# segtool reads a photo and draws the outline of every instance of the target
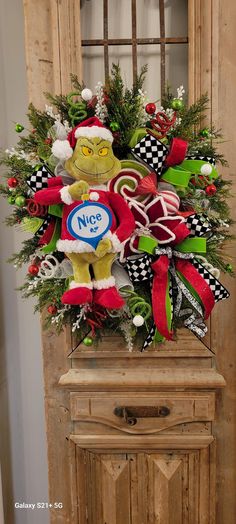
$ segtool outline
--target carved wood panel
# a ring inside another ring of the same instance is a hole
[[[215,394],[212,392],[177,393],[147,393],[144,395],[140,395],[129,393],[127,399],[127,394],[123,397],[119,394],[112,393],[108,399],[102,395],[95,394],[95,396],[91,393],[87,396],[72,392],[70,395],[70,410],[72,420],[82,422],[97,422],[104,425],[108,432],[109,428],[117,429],[125,433],[136,434],[154,434],[164,430],[187,422],[206,421],[214,420],[215,404]],[[157,415],[158,408],[164,410],[164,414]],[[132,411],[134,414],[132,419]]]
[[[213,523],[213,515],[210,511],[210,462],[209,457],[210,447],[200,450],[160,451],[150,452],[146,451],[134,453],[126,452],[107,453],[96,451],[85,450],[76,445],[77,466],[78,476],[77,480],[79,517],[79,524],[206,524]]]

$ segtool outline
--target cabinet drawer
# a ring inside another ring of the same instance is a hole
[[[87,395],[73,392],[70,394],[71,406],[71,418],[75,421],[82,421],[95,422],[130,433],[154,433],[176,425],[189,422],[204,421],[212,421],[214,418],[215,398],[215,394],[212,392],[193,393],[189,392],[183,393],[165,393],[136,395],[129,392],[127,395],[113,394],[109,396],[102,394],[96,395],[93,393]]]

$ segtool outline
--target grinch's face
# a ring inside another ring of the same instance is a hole
[[[74,179],[86,181],[90,186],[104,184],[117,175],[121,168],[120,162],[114,155],[112,148],[111,142],[100,138],[87,138],[79,137],[72,157],[65,162],[65,168]]]

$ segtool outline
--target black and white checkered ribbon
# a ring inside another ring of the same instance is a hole
[[[204,215],[200,215],[195,214],[188,216],[186,219],[186,225],[190,231],[190,237],[196,237],[194,236],[200,237],[212,232],[211,223],[210,225],[208,218]]]
[[[44,189],[48,187],[48,179],[53,177],[56,175],[50,171],[46,165],[43,165],[33,172],[31,176],[26,180],[27,184],[34,193],[42,189]]]
[[[156,171],[159,176],[162,171],[164,163],[168,153],[168,148],[161,142],[153,136],[149,134],[147,134],[132,150],[133,155],[137,158],[142,161]]]
[[[203,321],[204,315],[202,307],[194,297],[176,273],[174,263],[170,263],[169,270],[172,277],[172,281],[170,284],[171,304],[175,316],[180,318],[186,316],[187,312],[189,316],[184,320],[184,325],[198,336],[201,337],[205,336],[207,328]],[[135,270],[130,272],[130,265],[132,269],[132,261],[129,261],[128,269],[131,279],[134,277],[136,282],[141,280],[145,280],[149,279],[151,284],[153,275],[151,276],[151,267],[152,257],[146,255],[142,258],[140,272],[139,269],[138,259],[134,260],[135,266]],[[187,260],[193,260],[195,254],[191,253],[182,253],[173,249],[169,246],[164,248],[157,247],[154,254],[158,256],[165,255],[171,260],[175,257]],[[153,324],[143,344],[142,351],[146,349],[147,346],[151,345],[155,337],[155,325]],[[184,296],[191,305],[193,309],[189,308],[188,310],[182,308],[183,298]],[[174,284],[177,291],[177,296],[174,302],[173,300],[173,293],[172,288]],[[198,317],[196,314],[197,311]]]
[[[207,163],[209,163],[215,167],[216,162],[214,157],[199,155],[188,155],[187,157],[186,155],[186,160],[198,160],[203,161]]]
[[[176,272],[174,263],[170,263],[169,269],[172,279],[177,291],[177,296],[175,300],[174,307],[174,313],[175,317],[180,318],[184,316],[189,315],[184,321],[184,325],[189,329],[194,332],[200,337],[206,336],[207,328],[203,321],[204,315],[203,308],[191,293],[187,287],[179,277]],[[175,257],[187,260],[194,260],[194,253],[182,253],[168,247],[163,249],[161,248],[156,248],[155,253],[157,255],[167,255],[170,260]],[[183,309],[183,300],[184,296],[186,298],[189,304],[191,304],[192,308]]]

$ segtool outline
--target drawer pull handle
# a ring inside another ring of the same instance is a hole
[[[166,406],[138,406],[134,407],[126,406],[128,407],[117,406],[114,410],[114,414],[118,417],[122,418],[127,424],[132,426],[136,424],[138,418],[162,418],[168,416],[170,413],[170,409]]]

